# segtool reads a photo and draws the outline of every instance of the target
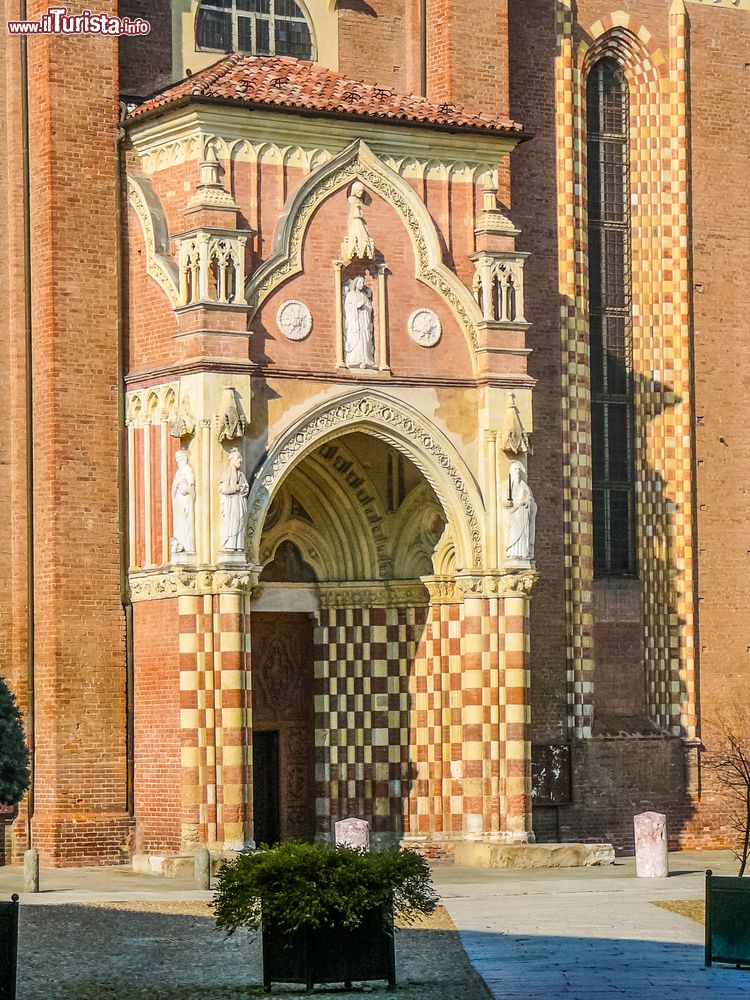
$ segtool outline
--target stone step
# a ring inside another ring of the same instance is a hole
[[[453,863],[458,866],[499,869],[533,869],[587,867],[613,864],[615,860],[614,846],[605,843],[593,844],[569,843],[521,844],[513,845],[481,842],[461,841],[456,843],[453,855]]]

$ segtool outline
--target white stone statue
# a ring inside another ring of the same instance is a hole
[[[358,276],[348,283],[344,301],[344,358],[346,365],[350,368],[370,369],[375,367],[374,354],[375,350],[373,309],[371,291],[365,284],[363,277]]]
[[[535,535],[535,526],[537,506],[530,488],[527,482],[525,469],[520,462],[515,461],[510,464],[508,480],[502,492],[504,511],[505,541],[505,553],[507,562],[528,562],[534,559]]]
[[[361,181],[355,181],[352,186],[349,197],[349,209],[347,225],[347,234],[342,244],[342,255],[345,261],[349,262],[353,259],[372,259],[374,254],[374,241],[369,235],[364,217],[364,202],[365,188]]]
[[[242,471],[242,457],[238,448],[232,448],[228,455],[228,467],[220,484],[221,502],[221,535],[223,549],[228,552],[243,552],[245,528],[248,514],[248,503],[249,485]]]
[[[195,478],[194,473],[188,461],[188,453],[180,448],[175,455],[177,470],[173,479],[171,491],[173,522],[173,536],[170,540],[172,554],[195,554],[195,524],[194,515],[195,493]]]

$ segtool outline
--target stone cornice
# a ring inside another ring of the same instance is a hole
[[[165,381],[174,381],[182,376],[200,373],[221,373],[244,374],[270,381],[274,379],[290,379],[296,381],[313,381],[325,384],[352,384],[351,373],[342,374],[334,371],[309,371],[298,369],[259,367],[256,363],[217,358],[206,358],[131,372],[124,378],[129,390],[147,387]],[[469,388],[488,385],[506,389],[531,389],[537,384],[534,378],[524,375],[510,374],[506,376],[487,375],[474,378],[427,377],[391,375],[386,381],[389,386],[439,386]],[[505,353],[525,356],[532,352],[527,349],[508,349]],[[382,384],[384,380],[379,375],[371,382]],[[359,379],[358,384],[362,384],[367,379]],[[205,331],[212,334],[218,331]]]
[[[498,159],[512,151],[521,137],[422,127],[413,123],[397,125],[349,119],[339,120],[282,111],[194,103],[189,105],[165,110],[157,117],[129,123],[126,129],[148,173],[170,164],[170,156],[176,155],[181,163],[189,159],[199,160],[203,151],[195,139],[199,133],[213,136],[228,144],[246,142],[250,159],[259,148],[274,145],[280,149],[301,148],[315,155],[323,151],[333,156],[364,135],[370,146],[396,169],[403,163],[423,160],[425,164],[438,162],[443,166],[458,164],[469,167],[472,181],[479,175],[494,175]],[[224,150],[218,149],[219,157],[224,156]]]

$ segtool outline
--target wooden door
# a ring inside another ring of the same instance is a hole
[[[254,737],[254,783],[264,810],[273,799],[275,783],[278,788],[278,834],[281,839],[312,840],[315,830],[314,770],[314,711],[313,688],[314,656],[312,616],[298,613],[253,613],[251,618],[252,640],[252,721],[254,733],[278,733],[277,773],[274,775],[273,756],[266,745],[257,749]],[[259,815],[259,819],[265,826],[267,819]]]

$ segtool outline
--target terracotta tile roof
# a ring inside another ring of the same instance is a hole
[[[259,57],[237,52],[188,78],[153,96],[129,113],[126,120],[133,120],[178,102],[184,103],[189,100],[236,103],[256,107],[285,108],[308,112],[420,125],[449,129],[471,130],[522,135],[522,127],[512,120],[449,104],[435,104],[422,97],[396,94],[389,89],[347,79],[343,75],[316,64],[289,57]]]

